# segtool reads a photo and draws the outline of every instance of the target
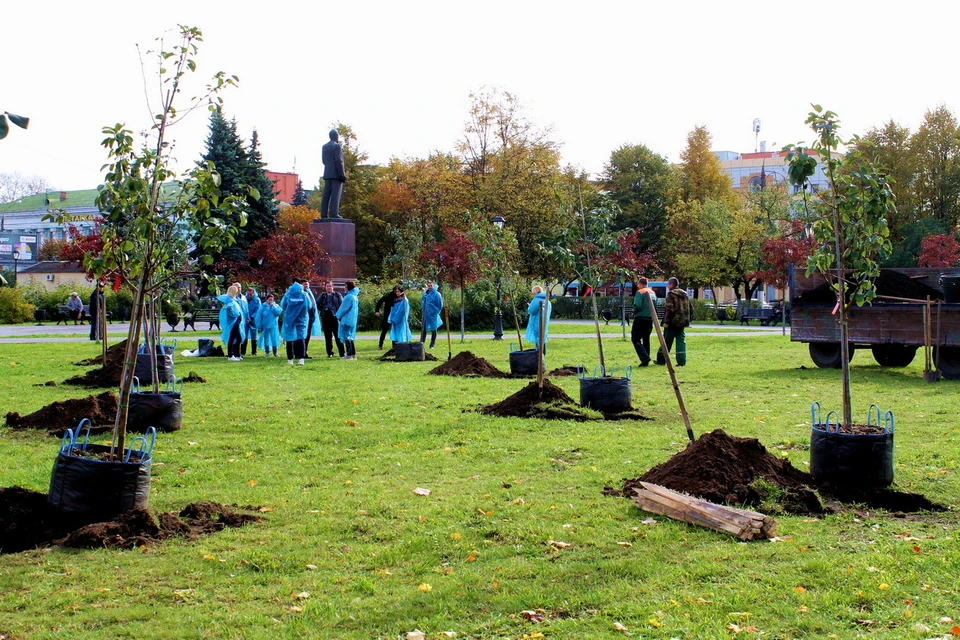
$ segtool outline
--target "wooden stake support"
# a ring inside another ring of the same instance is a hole
[[[746,541],[758,539],[771,538],[775,536],[776,522],[772,518],[761,513],[719,505],[683,494],[652,483],[640,482],[642,488],[635,488],[635,501],[639,507],[647,511],[677,520],[733,535],[739,539]]]

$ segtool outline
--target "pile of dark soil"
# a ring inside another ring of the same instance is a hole
[[[383,361],[396,361],[396,354],[394,349],[390,349],[377,359]],[[428,352],[424,352],[424,361],[438,361],[438,358]]]
[[[536,381],[531,382],[518,392],[499,402],[480,408],[480,413],[502,417],[517,417],[580,421],[599,420],[647,420],[650,419],[634,411],[630,411],[614,414],[604,414],[582,407],[565,393],[563,389],[555,385],[545,377],[542,392]]]
[[[787,513],[816,515],[828,512],[813,489],[826,498],[839,502],[861,504],[869,507],[902,512],[945,509],[920,495],[881,489],[836,488],[826,485],[816,486],[810,475],[793,467],[788,461],[770,454],[757,439],[730,436],[720,429],[703,435],[690,446],[638,478],[625,480],[622,491],[608,488],[605,492],[633,497],[633,487],[638,487],[640,481],[653,483],[713,502],[738,507],[759,508],[764,501],[777,504]]]
[[[127,340],[125,340],[108,348],[106,364],[103,364],[102,355],[88,360],[81,361],[75,364],[86,366],[93,364],[102,365],[83,374],[66,379],[63,384],[86,387],[96,388],[115,387],[119,386],[122,373]]]
[[[206,383],[207,379],[201,376],[194,371],[190,371],[187,377],[181,379],[182,382],[187,382]]]
[[[107,358],[108,362],[118,359],[122,359],[124,355],[127,343],[126,339],[107,348]],[[103,365],[103,354],[101,353],[95,357],[83,360],[73,363],[78,366],[84,366]]]
[[[96,396],[55,402],[33,413],[23,416],[16,412],[9,412],[6,416],[6,425],[16,429],[42,429],[53,435],[62,435],[67,428],[75,429],[83,418],[89,418],[92,424],[91,433],[101,433],[112,430],[118,407],[118,396],[112,392],[104,392]]]
[[[916,300],[926,300],[928,295],[933,300],[943,300],[943,294],[939,289],[931,287],[900,272],[888,269],[881,269],[880,274],[875,281],[877,295],[911,299]],[[837,296],[828,283],[826,283],[797,297],[794,302],[798,304],[835,304]],[[884,300],[879,300],[874,304],[883,304]]]
[[[73,548],[130,548],[153,545],[168,538],[179,537],[190,539],[220,531],[227,527],[237,527],[262,520],[247,508],[240,510],[211,502],[196,502],[188,505],[178,514],[168,512],[157,515],[147,509],[136,509],[106,522],[85,522],[66,516],[48,504],[46,495],[18,487],[0,488],[0,554],[20,552],[29,549],[54,545]]]
[[[573,365],[565,365],[561,367],[550,371],[547,375],[551,377],[557,377],[574,376],[578,375],[578,368]]]
[[[484,358],[479,357],[468,351],[458,353],[449,361],[427,372],[434,375],[463,376],[470,376],[496,378],[502,378],[508,376]]]

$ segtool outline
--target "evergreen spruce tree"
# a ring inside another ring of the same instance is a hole
[[[208,137],[206,141],[206,151],[200,163],[213,162],[221,177],[220,189],[223,196],[236,195],[245,197],[247,205],[247,224],[238,230],[236,243],[214,257],[214,264],[223,261],[247,262],[247,249],[255,241],[267,236],[275,227],[278,208],[272,184],[265,175],[263,162],[257,148],[258,142],[255,131],[250,150],[246,150],[237,130],[235,121],[227,121],[219,109],[211,113]],[[218,215],[235,224],[239,221],[231,219],[237,214]],[[253,197],[250,193],[251,186],[259,192],[259,199]]]
[[[297,186],[294,195],[293,200],[291,204],[295,206],[307,204],[307,197],[306,193],[304,189],[302,180],[298,179]]]

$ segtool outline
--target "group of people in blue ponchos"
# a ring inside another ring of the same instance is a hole
[[[294,280],[278,304],[271,293],[262,303],[254,288],[248,288],[245,296],[240,296],[241,286],[235,282],[218,299],[222,304],[219,314],[222,340],[227,349],[228,361],[242,361],[249,343],[252,356],[257,354],[258,344],[266,356],[278,357],[281,340],[285,343],[288,364],[304,365],[308,335],[320,335],[320,316],[316,314],[317,304],[312,294],[299,280]],[[356,360],[355,340],[359,310],[359,289],[353,281],[347,281],[345,294],[335,313],[338,322],[337,341],[346,348],[342,360]],[[310,326],[311,316],[315,326]]]
[[[254,289],[249,287],[242,296],[240,283],[234,283],[218,299],[222,304],[219,315],[221,338],[226,348],[228,361],[242,361],[250,345],[252,355],[257,355],[258,347],[263,350],[265,356],[279,357],[281,341],[285,344],[288,364],[304,365],[310,336],[335,329],[337,348],[342,347],[341,360],[356,360],[356,336],[359,314],[359,289],[351,279],[346,282],[344,295],[334,294],[332,283],[328,283],[319,303],[310,291],[309,283],[295,280],[278,302],[271,293],[262,302]],[[387,332],[393,343],[412,341],[414,337],[410,329],[410,304],[403,287],[398,284],[377,303],[375,314],[382,317],[383,325],[380,341],[380,349]],[[528,308],[529,320],[525,338],[538,347],[547,343],[552,306],[541,286],[534,286],[532,300]],[[421,301],[422,317],[421,342],[426,343],[428,332],[430,336],[429,348],[435,347],[438,329],[444,324],[441,315],[445,302],[433,281],[428,281]],[[332,342],[327,336],[327,356],[333,357]]]

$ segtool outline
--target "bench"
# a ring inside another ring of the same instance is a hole
[[[750,320],[754,319],[759,320],[762,326],[768,326],[777,324],[780,321],[782,314],[779,308],[748,308],[743,311],[739,318],[741,325],[748,324]]]
[[[202,309],[193,312],[192,314],[185,314],[183,317],[184,331],[191,327],[196,332],[195,322],[208,322],[210,331],[215,325],[218,330],[221,328],[219,322],[219,309]]]
[[[70,315],[70,308],[66,305],[58,305],[57,308],[58,319],[56,324],[58,325],[62,323],[67,325],[71,318]],[[89,305],[85,304],[79,320],[81,324],[86,320],[89,320]]]

